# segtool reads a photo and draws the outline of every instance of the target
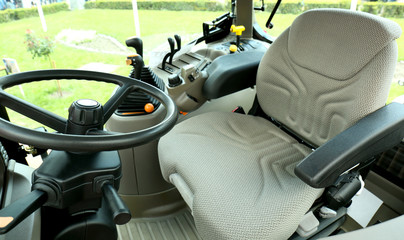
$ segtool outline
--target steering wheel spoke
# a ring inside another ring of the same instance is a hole
[[[49,111],[46,110],[28,102],[20,99],[0,89],[0,104],[17,112],[44,125],[53,129],[59,132],[64,132],[66,125],[66,119]]]
[[[105,124],[119,106],[130,93],[133,89],[134,85],[130,84],[125,84],[125,85],[118,88],[117,90],[109,100],[103,105],[104,114],[103,119],[104,117],[104,124]]]

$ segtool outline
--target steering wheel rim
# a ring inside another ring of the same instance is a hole
[[[175,125],[178,115],[177,107],[171,98],[159,89],[141,81],[130,78],[112,74],[92,71],[78,70],[56,69],[58,70],[42,70],[18,73],[5,76],[0,79],[0,105],[7,107],[58,131],[57,133],[41,132],[16,125],[4,119],[0,118],[0,136],[13,141],[34,146],[39,148],[78,152],[93,152],[123,149],[140,145],[155,139],[165,134]],[[121,133],[101,131],[87,132],[91,135],[83,135],[65,134],[64,132],[67,120],[53,113],[12,95],[3,90],[13,86],[25,83],[46,80],[59,80],[61,79],[68,80],[72,79],[79,80],[89,80],[118,84],[120,87],[104,105],[104,120],[103,125],[109,119],[115,110],[130,92],[137,90],[151,95],[164,105],[166,112],[164,119],[159,123],[151,127],[133,132],[127,133]]]

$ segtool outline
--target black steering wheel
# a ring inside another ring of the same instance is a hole
[[[171,129],[176,123],[178,112],[175,104],[170,97],[160,90],[146,83],[131,78],[110,74],[98,72],[78,70],[41,70],[39,71],[24,72],[5,76],[0,79],[0,105],[7,107],[19,113],[51,128],[57,131],[56,133],[43,132],[18,126],[4,119],[0,118],[0,136],[16,142],[30,145],[44,149],[50,149],[77,152],[93,152],[115,150],[127,148],[143,144],[155,139],[163,135]],[[149,128],[129,133],[123,133],[109,132],[101,130],[89,131],[84,135],[66,134],[67,120],[53,113],[14,96],[3,90],[16,85],[37,81],[48,80],[57,80],[59,79],[66,79],[89,80],[100,81],[119,85],[119,87],[110,99],[103,105],[103,115],[102,126],[109,119],[116,109],[131,91],[140,91],[148,94],[160,101],[165,106],[166,114],[164,119],[159,123]]]

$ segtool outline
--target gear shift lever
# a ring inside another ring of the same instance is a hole
[[[128,47],[132,47],[135,48],[136,52],[142,57],[143,57],[143,43],[141,39],[137,37],[129,37],[125,42]]]

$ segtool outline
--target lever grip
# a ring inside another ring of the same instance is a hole
[[[35,190],[27,195],[21,198],[4,208],[0,210],[0,234],[4,234],[11,230],[18,224],[39,208],[45,203],[47,199],[47,194],[44,192],[39,190]]]
[[[168,40],[168,41],[170,48],[170,53],[173,54],[174,53],[175,43],[173,39],[174,38],[169,37]]]
[[[141,78],[141,73],[144,66],[144,62],[142,57],[139,55],[134,55],[130,57],[132,58],[131,59],[133,64],[132,65],[134,69],[134,78],[140,80]]]
[[[172,60],[175,53],[175,43],[173,39],[174,38],[169,37],[168,40],[170,46],[170,50],[169,63],[172,64]]]
[[[179,35],[175,34],[174,37],[177,44],[177,50],[178,52],[181,48],[181,37]]]
[[[143,43],[141,39],[137,37],[130,37],[132,38],[128,38],[125,42],[128,47],[131,47],[135,48],[137,54],[140,54],[138,55],[143,56]]]
[[[128,208],[121,198],[119,196],[117,192],[111,184],[107,183],[103,185],[102,189],[103,195],[109,208],[112,215],[113,220],[115,224],[121,225],[125,224],[130,221],[131,217],[131,214]]]

